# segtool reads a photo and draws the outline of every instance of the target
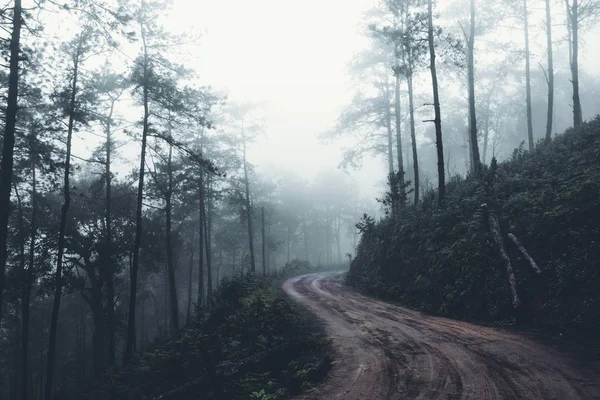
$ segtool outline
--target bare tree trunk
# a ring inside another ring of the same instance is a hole
[[[419,174],[419,168],[417,148],[415,129],[414,110],[414,99],[413,86],[412,71],[407,78],[409,100],[410,120],[411,138],[412,154],[413,158],[414,180],[414,205],[418,204],[419,200],[420,187]]]
[[[21,400],[28,400],[29,378],[29,369],[28,364],[29,358],[28,354],[29,336],[30,312],[31,289],[33,284],[34,275],[35,249],[37,227],[36,223],[37,219],[37,193],[36,170],[35,162],[32,153],[30,159],[32,166],[32,185],[31,204],[32,210],[31,214],[30,241],[28,259],[28,268],[24,275],[22,299],[22,350],[21,357],[22,361],[21,366]],[[43,372],[40,369],[40,374]]]
[[[309,251],[308,240],[308,236],[306,224],[306,220],[303,220],[303,237],[304,241],[305,253],[306,261],[309,262],[310,262]]]
[[[198,298],[198,307],[200,308],[205,305],[204,298],[204,245],[205,247],[204,238],[204,230],[205,208],[205,200],[204,177],[204,173],[202,168],[200,171],[199,194],[199,265]]]
[[[529,39],[528,9],[527,0],[523,0],[524,26],[525,52],[526,80],[526,99],[527,121],[527,130],[528,132],[529,148],[531,152],[534,148],[533,130],[532,121],[532,111],[531,88],[530,56]]]
[[[432,84],[434,103],[435,117],[434,121],[436,133],[436,141],[438,173],[438,203],[440,206],[444,203],[445,197],[445,184],[444,159],[441,119],[437,73],[435,61],[435,47],[433,33],[433,9],[432,0],[428,0],[428,40],[430,56],[430,68],[432,79]]]
[[[114,290],[114,264],[112,250],[112,197],[111,193],[112,179],[111,166],[112,144],[112,116],[116,99],[112,99],[109,113],[106,124],[106,164],[105,169],[106,191],[106,249],[105,249],[107,265],[106,266],[106,283],[107,287],[106,298],[107,315],[108,355],[109,366],[115,365],[116,349],[115,339],[116,331],[116,322],[114,306],[114,299],[115,295]]]
[[[262,246],[262,256],[263,272],[263,276],[267,276],[266,259],[266,252],[265,231],[265,208],[266,207],[262,206],[261,211],[261,223],[262,227],[261,232],[262,238],[261,242]]]
[[[547,79],[548,87],[548,103],[547,114],[546,135],[545,137],[548,142],[551,138],[553,119],[554,90],[554,80],[553,57],[552,30],[551,12],[550,5],[550,0],[546,0],[546,25],[547,41],[548,63]]]
[[[467,43],[467,58],[468,80],[469,102],[469,126],[470,130],[469,135],[472,152],[473,163],[472,167],[474,172],[477,174],[481,171],[481,162],[478,144],[477,125],[475,103],[475,88],[474,65],[474,51],[475,29],[475,0],[470,0],[470,26],[469,39]]]
[[[578,0],[573,0],[572,5],[569,5],[569,1],[565,0],[567,9],[568,26],[570,39],[570,59],[571,81],[573,89],[573,93],[572,97],[573,101],[573,109],[574,127],[579,127],[583,121],[582,116],[582,110],[579,91],[578,56],[579,44],[579,7]]]
[[[179,313],[177,291],[175,278],[172,236],[172,202],[173,184],[172,161],[172,144],[169,144],[169,151],[167,168],[168,180],[168,187],[166,193],[166,241],[167,265],[170,300],[172,333],[175,334],[179,329]]]
[[[212,306],[212,261],[211,252],[212,248],[211,237],[211,229],[210,218],[205,215],[204,222],[205,234],[205,238],[207,269],[207,289],[206,293],[207,297],[207,301],[206,303],[209,308]],[[208,208],[210,214],[211,208],[211,203],[210,186],[208,186],[209,193],[208,198]]]
[[[15,0],[14,3],[12,23],[13,21],[13,26],[10,43],[10,50],[8,94],[5,116],[5,126],[2,151],[2,158],[0,166],[0,323],[2,319],[3,292],[5,284],[5,272],[8,255],[7,245],[8,237],[8,230],[10,207],[10,198],[12,186],[13,165],[14,163],[13,156],[15,140],[15,135],[16,119],[18,108],[17,104],[18,96],[19,69],[20,47],[20,37],[22,22],[22,13],[21,0]]]
[[[242,126],[243,148],[244,177],[245,185],[246,204],[246,208],[248,223],[248,227],[249,247],[251,267],[251,272],[254,273],[255,271],[255,262],[254,247],[253,230],[252,211],[251,206],[250,195],[249,180],[247,164],[246,155],[246,141],[245,132]]]
[[[45,392],[44,396],[45,400],[51,400],[54,383],[54,374],[58,316],[60,307],[62,291],[62,272],[67,220],[70,206],[70,177],[71,155],[71,146],[75,113],[80,56],[81,56],[84,37],[82,33],[75,55],[73,67],[73,74],[69,107],[69,116],[67,134],[65,164],[64,170],[63,193],[64,200],[61,209],[61,214],[58,241],[58,250],[55,274],[55,289],[51,319],[48,348],[47,372]]]
[[[391,124],[390,99],[388,73],[386,68],[385,87],[383,93],[384,102],[385,110],[385,120],[387,132],[388,144],[388,174],[394,174],[394,166],[393,143],[393,134]]]
[[[400,76],[399,71],[393,75],[395,75],[395,110],[396,132],[396,142],[398,158],[398,165],[400,197],[400,201],[399,207],[403,207],[405,204],[405,176],[403,157],[402,150],[401,127],[401,116],[400,87]]]
[[[528,261],[532,267],[532,268],[536,273],[537,274],[541,274],[542,272],[541,270],[535,261],[526,249],[515,235],[509,232],[508,236],[511,240],[517,247]]]
[[[143,45],[143,103],[144,111],[139,175],[137,199],[136,221],[135,244],[134,242],[133,259],[130,274],[130,292],[128,310],[128,319],[126,343],[124,355],[124,364],[128,363],[131,359],[135,350],[136,334],[136,321],[135,317],[137,293],[137,278],[139,266],[139,256],[141,244],[142,227],[143,195],[145,171],[146,144],[149,125],[149,93],[148,84],[149,74],[148,57],[144,24],[140,23],[141,34]],[[142,0],[142,9],[145,9],[145,2]]]
[[[290,254],[291,236],[291,230],[289,224],[287,226],[287,263],[291,262],[290,261]]]
[[[189,261],[188,284],[188,292],[187,311],[186,320],[188,324],[191,322],[191,317],[192,295],[192,280],[193,276],[194,256],[194,252],[195,250],[194,243],[195,236],[192,232],[192,237],[190,241],[190,257]]]

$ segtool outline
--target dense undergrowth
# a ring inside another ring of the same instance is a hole
[[[279,286],[283,277],[311,271],[306,263],[295,261],[287,265],[277,277],[264,278],[253,275],[223,281],[216,293],[212,309],[180,332],[176,337],[159,340],[128,366],[116,369],[107,374],[107,379],[86,395],[89,399],[109,399],[112,391],[114,398],[138,400],[151,399],[244,399],[267,400],[284,399],[313,385],[325,377],[330,366],[326,336],[319,324],[306,312],[287,298]]]
[[[512,159],[492,167],[485,167],[481,179],[455,177],[447,185],[447,198],[444,208],[437,207],[435,192],[428,193],[418,207],[408,206],[396,217],[388,217],[376,222],[368,218],[361,220],[362,239],[347,277],[347,283],[368,294],[394,301],[430,313],[462,319],[499,323],[522,322],[530,324],[537,329],[559,331],[563,333],[586,332],[591,336],[600,334],[600,117],[576,130],[570,130],[548,143],[540,143],[533,152],[516,149]],[[517,309],[513,308],[506,269],[491,235],[482,207],[483,202],[496,209],[515,270],[521,306]],[[505,237],[510,231],[517,236],[544,272],[537,276],[515,247]]]

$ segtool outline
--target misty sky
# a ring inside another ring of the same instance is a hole
[[[280,0],[173,0],[173,19],[177,25],[192,26],[194,31],[202,35],[196,57],[197,68],[203,83],[227,92],[232,100],[264,102],[267,115],[267,137],[251,151],[251,161],[262,167],[275,166],[294,170],[307,178],[322,168],[336,168],[340,160],[340,143],[328,147],[318,143],[316,135],[332,126],[344,105],[352,97],[354,90],[347,66],[352,56],[366,46],[365,27],[362,18],[364,12],[375,5],[378,0],[306,0],[302,1]],[[385,175],[382,160],[370,160],[360,173],[353,173],[363,189],[363,194],[370,193],[374,183],[382,181]],[[585,52],[588,46],[584,43],[582,50],[581,67],[588,70],[600,71],[600,57],[594,52]],[[600,41],[600,33],[584,34],[588,44]],[[564,11],[558,3],[554,10],[558,15]],[[533,7],[533,13],[544,12]],[[543,23],[532,18],[532,23]]]
[[[322,168],[336,168],[340,160],[339,143],[328,146],[320,145],[316,136],[330,127],[354,92],[346,64],[367,42],[360,19],[363,12],[374,4],[372,0],[306,0],[302,1],[276,0],[173,0],[174,17],[186,25],[191,24],[202,36],[198,50],[198,68],[202,82],[226,91],[232,100],[264,102],[267,115],[267,137],[251,151],[252,162],[268,168],[271,164],[293,170],[309,178]],[[353,173],[361,184],[372,185],[371,174],[380,178],[380,162],[370,162],[362,173]]]

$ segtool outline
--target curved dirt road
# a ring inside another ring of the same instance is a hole
[[[288,280],[283,286],[284,290],[297,301],[305,305],[325,321],[336,353],[333,367],[324,383],[299,397],[301,399],[335,399],[354,400],[407,399],[600,399],[600,374],[584,369],[557,351],[514,333],[443,318],[433,317],[365,297],[341,287],[342,273],[321,273],[302,276]]]

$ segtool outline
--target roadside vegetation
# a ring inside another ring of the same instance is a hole
[[[570,337],[575,334],[597,340],[600,327],[600,117],[575,129],[571,129],[550,142],[539,142],[534,151],[525,151],[522,146],[515,150],[511,159],[484,168],[477,179],[475,174],[449,179],[445,204],[438,206],[435,191],[428,192],[417,206],[404,206],[396,213],[391,212],[379,222],[365,215],[357,226],[363,234],[347,277],[347,283],[364,293],[403,304],[432,314],[490,323],[525,324],[538,331]],[[492,212],[497,216],[502,241],[509,260],[504,259],[488,217]],[[508,234],[516,236],[542,272],[537,273],[532,264],[513,242]],[[507,261],[512,268],[516,281],[510,284]]]
[[[331,363],[325,331],[308,312],[302,309],[286,296],[280,288],[281,282],[288,276],[316,271],[307,262],[293,261],[286,265],[276,277],[263,277],[252,275],[224,279],[216,291],[211,312],[199,312],[200,317],[185,328],[176,336],[157,339],[154,344],[124,367],[111,370],[103,381],[77,398],[109,399],[111,393],[119,399],[244,399],[267,400],[285,399],[320,382],[327,374]]]

